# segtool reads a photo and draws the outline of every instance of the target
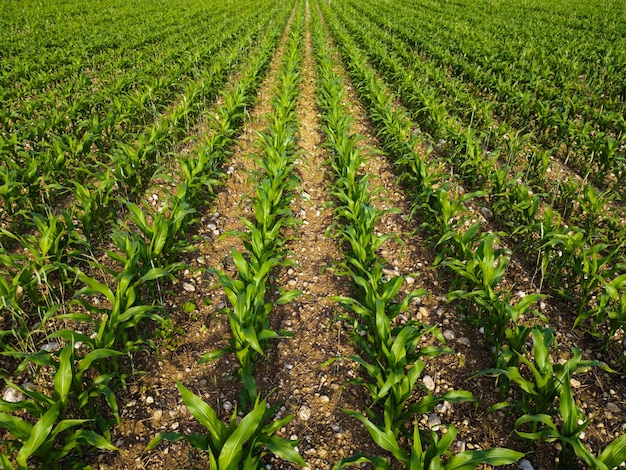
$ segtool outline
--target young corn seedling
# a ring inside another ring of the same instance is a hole
[[[276,301],[266,301],[266,285],[267,277],[271,269],[281,263],[275,258],[263,259],[260,263],[250,262],[239,252],[232,250],[233,259],[239,274],[239,279],[230,279],[225,273],[220,271],[216,272],[219,281],[230,302],[231,306],[226,312],[228,316],[232,334],[228,348],[211,352],[199,358],[201,364],[218,358],[227,352],[235,353],[240,363],[239,374],[244,385],[242,393],[242,403],[249,403],[258,395],[256,383],[252,373],[258,356],[264,356],[269,340],[288,335],[284,332],[275,332],[269,328],[269,314],[273,306],[288,303],[301,293],[296,290],[283,293]]]
[[[365,424],[374,441],[383,449],[392,454],[395,459],[407,470],[469,470],[474,469],[481,463],[496,466],[513,464],[523,457],[523,453],[503,448],[492,448],[484,450],[468,450],[453,455],[450,449],[458,433],[454,426],[448,426],[441,439],[435,430],[429,430],[424,439],[418,426],[414,423],[408,451],[401,447],[397,439],[385,429],[371,423],[359,413],[350,413]],[[340,470],[358,464],[371,463],[376,470],[390,470],[397,467],[391,465],[388,458],[366,456],[362,454],[357,454],[351,457],[343,459],[333,467],[333,470]]]
[[[90,336],[85,334],[79,334],[69,330],[62,330],[48,336],[50,338],[59,337],[69,340],[73,338],[89,346],[92,350],[113,349],[129,354],[137,349],[142,341],[129,335],[128,330],[132,328],[136,332],[140,323],[147,319],[157,322],[164,322],[164,317],[158,313],[165,313],[163,307],[142,304],[139,297],[141,287],[148,282],[165,277],[169,273],[157,268],[152,268],[140,278],[137,274],[121,272],[116,280],[117,284],[114,290],[97,280],[79,272],[78,279],[87,286],[75,293],[73,302],[79,303],[88,313],[71,313],[58,315],[58,319],[65,319],[86,322],[94,325],[94,334]],[[106,362],[101,372],[105,372],[110,365]],[[114,359],[113,363],[116,373],[119,365]],[[95,302],[96,298],[105,299],[105,304],[101,301]],[[90,303],[85,297],[94,299],[94,303]]]
[[[292,415],[273,421],[272,417],[279,405],[267,406],[267,400],[260,400],[259,396],[255,397],[254,404],[250,412],[240,419],[236,407],[227,426],[220,421],[215,410],[186,388],[178,381],[177,386],[189,411],[208,432],[203,434],[160,433],[146,446],[146,451],[153,449],[164,440],[174,442],[185,440],[193,447],[208,453],[210,461],[210,468],[214,470],[262,469],[261,458],[270,453],[284,460],[304,467],[306,464],[295,448],[298,442],[281,438],[274,434],[292,420]]]
[[[167,204],[159,211],[149,210],[148,215],[135,204],[130,202],[125,203],[129,210],[129,217],[133,224],[138,228],[149,243],[146,247],[146,255],[145,266],[158,267],[170,270],[172,266],[171,261],[177,257],[180,252],[185,250],[185,245],[181,240],[184,230],[189,223],[189,217],[196,212],[187,201],[187,187],[180,186],[176,195],[171,197],[171,204]],[[152,219],[152,223],[148,222],[148,217]]]
[[[596,458],[583,442],[583,434],[591,419],[584,419],[584,414],[577,405],[573,397],[569,382],[565,382],[561,386],[559,392],[559,407],[560,427],[549,414],[522,415],[515,423],[516,431],[519,436],[533,441],[542,440],[548,442],[560,441],[562,447],[559,461],[556,468],[561,470],[579,468],[574,459],[578,458],[586,464],[588,468],[603,470],[609,470],[620,466],[626,458],[626,435],[621,436],[610,443]],[[517,429],[527,423],[532,423],[534,428],[541,426],[541,430],[530,432],[524,432]]]
[[[76,200],[76,217],[81,223],[82,232],[88,241],[103,241],[110,225],[114,220],[118,207],[118,203],[113,196],[117,183],[110,169],[103,172],[98,172],[95,176],[98,184],[87,187],[76,181],[72,182],[74,186],[73,193]]]
[[[494,405],[490,411],[493,411],[511,406],[526,414],[548,414],[553,412],[554,401],[560,394],[563,384],[568,384],[574,373],[594,366],[601,365],[599,361],[582,360],[580,349],[572,348],[572,357],[562,364],[560,363],[553,364],[550,359],[550,349],[556,342],[553,331],[549,328],[545,329],[534,328],[532,332],[533,338],[533,354],[532,361],[520,352],[516,351],[520,363],[532,373],[532,379],[525,378],[519,366],[510,366],[500,369],[491,369],[480,372],[476,375],[489,375],[506,378],[519,392],[520,399],[516,402],[505,401]]]
[[[476,305],[478,309],[476,321],[484,329],[486,346],[491,349],[494,361],[500,364],[515,365],[517,361],[517,354],[523,351],[526,338],[530,332],[529,328],[519,323],[520,318],[530,309],[532,305],[540,300],[543,296],[538,294],[527,295],[515,304],[511,303],[512,292],[497,292],[496,287],[502,278],[507,267],[507,259],[499,249],[494,250],[493,246],[497,240],[495,234],[488,234],[483,236],[473,257],[469,259],[460,260],[456,259],[448,259],[442,264],[451,268],[464,279],[466,285],[474,290],[468,292],[463,290],[449,292],[448,300],[465,299]],[[546,321],[536,310],[530,310],[534,315]]]
[[[14,353],[10,355],[25,358],[18,370],[22,370],[29,362],[41,367],[49,367],[55,369],[53,394],[50,396],[38,391],[31,385],[21,387],[7,381],[8,385],[26,397],[18,402],[10,402],[0,399],[0,426],[7,430],[13,438],[3,442],[9,452],[0,458],[3,468],[12,468],[9,457],[16,453],[15,464],[19,470],[29,469],[29,459],[34,458],[47,468],[55,470],[63,468],[75,459],[71,454],[82,454],[93,447],[103,450],[117,450],[110,442],[108,431],[109,424],[101,415],[101,399],[105,400],[118,422],[119,416],[115,396],[109,386],[112,375],[104,375],[88,380],[85,373],[93,363],[102,361],[122,353],[106,349],[94,350],[78,361],[75,357],[75,344],[73,340],[60,350],[58,357],[44,351],[34,354],[24,354]],[[14,416],[15,412],[27,412],[35,421],[35,425],[29,420]],[[92,429],[95,424],[104,435],[100,434]]]

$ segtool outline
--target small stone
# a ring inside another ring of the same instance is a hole
[[[436,408],[436,409],[438,413],[445,413],[450,410],[450,403],[446,401],[444,401],[444,402],[437,405]]]
[[[233,407],[232,403],[229,401],[225,401],[222,406],[225,411],[228,412],[232,411]]]
[[[578,388],[581,386],[581,382],[578,380],[574,378],[571,378],[570,380],[570,384],[572,388]]]
[[[196,289],[194,285],[190,283],[184,282],[182,285],[184,290],[188,292],[195,292]]]
[[[330,400],[328,396],[326,395],[321,395],[319,398],[322,403],[329,403]]]
[[[171,426],[172,429],[174,430],[178,429],[179,425],[179,422],[174,422]]]
[[[436,413],[433,413],[428,416],[428,427],[434,430],[436,430],[440,427],[441,423],[440,419]]]
[[[530,462],[527,459],[523,459],[519,461],[519,466],[521,470],[534,470],[534,468]]]
[[[615,414],[619,414],[621,413],[621,409],[616,403],[612,402],[608,402],[606,405],[606,409],[611,412]]]
[[[492,212],[489,208],[485,207],[480,207],[480,209],[479,209],[481,213],[485,219],[492,219],[494,216]]]
[[[42,350],[46,352],[52,352],[56,351],[60,348],[60,344],[57,342],[50,342],[41,346],[41,350]]]
[[[233,166],[229,166],[227,169],[226,173],[229,175],[230,175],[234,172],[234,168]]]
[[[302,421],[307,421],[310,419],[311,415],[311,411],[309,407],[305,405],[302,405],[298,411],[298,418]]]
[[[434,391],[436,387],[436,385],[433,379],[430,375],[425,375],[422,380],[422,381],[426,388],[430,391]]]
[[[158,421],[162,418],[163,414],[163,411],[160,409],[156,409],[158,410],[155,410],[152,416],[152,418],[154,421]]]
[[[443,331],[443,337],[447,340],[445,341],[450,341],[454,340],[455,337],[454,332],[448,329]]]
[[[415,279],[411,276],[406,276],[405,279],[406,283],[410,285],[412,285],[415,281]]]
[[[216,224],[212,222],[207,224],[207,228],[212,231],[216,230],[217,228]]]
[[[151,396],[147,396],[146,399],[146,403],[149,404],[153,404],[154,402],[154,398]]]
[[[15,389],[9,387],[9,388],[5,389],[5,390],[3,394],[3,399],[8,402],[12,403],[16,403],[25,400],[25,397],[22,393]]]
[[[458,452],[464,452],[466,447],[466,444],[464,440],[459,440],[455,442],[455,446]]]

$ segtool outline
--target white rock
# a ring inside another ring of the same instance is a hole
[[[60,348],[60,344],[57,342],[50,342],[41,346],[41,350],[42,350],[46,352],[52,352],[56,351]]]
[[[302,405],[298,411],[298,418],[302,421],[307,421],[310,419],[311,415],[311,411],[309,407],[305,405]]]
[[[232,403],[229,401],[225,401],[222,406],[224,410],[228,412],[232,411],[233,407]]]
[[[430,429],[436,430],[440,427],[441,423],[440,419],[436,413],[433,413],[428,416],[428,425]]]
[[[190,283],[184,282],[182,285],[184,290],[188,292],[195,292],[196,289],[194,285]]]
[[[207,223],[207,228],[212,231],[217,229],[217,227],[215,223],[209,223],[208,225]]]
[[[426,388],[430,391],[434,391],[436,387],[436,385],[433,379],[430,375],[425,375],[422,380],[422,381]]]
[[[158,409],[154,411],[152,418],[153,420],[158,421],[162,418],[163,414],[163,411],[160,409]]]
[[[455,337],[454,332],[448,329],[443,331],[443,336],[446,340],[447,341],[451,341],[455,339]]]
[[[16,403],[25,400],[26,397],[23,394],[17,390],[9,387],[10,388],[5,389],[5,390],[3,394],[3,399],[8,402],[12,403]]]
[[[151,396],[147,396],[146,399],[146,403],[149,404],[153,404],[154,402],[154,398]]]
[[[457,341],[458,343],[469,347],[471,344],[470,340],[468,338],[464,337],[459,337]]]
[[[437,405],[436,408],[437,412],[440,413],[444,413],[450,410],[451,409],[450,404],[449,402],[445,401],[444,402]]]
[[[410,285],[414,283],[415,281],[415,279],[414,278],[410,276],[406,276],[405,279],[406,283]]]
[[[581,386],[581,382],[578,380],[574,378],[571,378],[570,381],[570,386],[573,388],[578,388]]]
[[[229,175],[230,175],[234,172],[234,168],[233,166],[229,166],[226,173]]]
[[[519,466],[521,470],[534,470],[534,468],[530,462],[527,459],[523,459],[519,461]]]

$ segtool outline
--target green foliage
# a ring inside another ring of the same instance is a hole
[[[303,466],[307,465],[294,448],[299,442],[283,439],[273,434],[292,420],[292,414],[279,420],[272,420],[272,416],[278,408],[278,404],[268,407],[266,400],[260,400],[258,395],[250,412],[241,419],[235,407],[228,426],[222,423],[213,409],[177,381],[177,386],[187,407],[191,413],[206,430],[205,434],[160,433],[147,445],[146,450],[152,450],[163,440],[174,441],[187,440],[193,447],[208,453],[212,469],[218,470],[253,469],[260,468],[261,458],[269,453],[287,461]]]

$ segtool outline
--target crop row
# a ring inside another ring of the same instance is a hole
[[[181,156],[178,161],[179,169],[169,180],[170,187],[160,208],[155,209],[148,205],[140,206],[127,200],[122,202],[128,211],[125,220],[118,221],[120,227],[109,232],[115,248],[107,252],[108,261],[101,263],[80,253],[81,248],[89,248],[81,238],[72,216],[32,215],[41,236],[18,236],[5,231],[5,235],[31,250],[31,257],[20,257],[5,250],[3,256],[2,296],[4,330],[3,355],[22,362],[12,374],[24,381],[20,385],[6,378],[13,395],[5,395],[0,405],[2,427],[10,433],[11,439],[4,441],[5,449],[1,455],[3,468],[26,468],[34,458],[47,468],[66,468],[78,463],[90,448],[116,450],[110,442],[110,428],[120,420],[116,394],[128,377],[128,359],[145,345],[135,331],[147,320],[154,320],[166,336],[170,334],[171,320],[159,302],[161,287],[182,265],[177,260],[188,247],[184,237],[194,220],[195,211],[205,204],[220,173],[220,167],[230,148],[243,121],[243,110],[251,104],[286,20],[254,37],[257,43],[245,59],[245,65],[231,91],[224,94],[223,103],[213,111],[217,118],[213,129],[194,151]],[[91,198],[89,207],[94,209],[109,202],[99,198],[96,188],[86,187],[84,198]],[[73,300],[67,304],[55,296],[74,283],[86,286],[73,293]],[[26,313],[30,302],[38,301],[39,326],[33,328],[34,318]],[[64,279],[59,287],[49,282],[61,271]],[[110,228],[100,220],[98,225],[104,236]],[[50,379],[55,388],[49,394],[44,388]],[[55,293],[42,296],[36,293],[43,288]],[[31,415],[29,419],[17,418],[17,411]],[[33,367],[44,368],[45,373],[36,373]],[[80,269],[73,259],[80,260]]]
[[[410,104],[408,110],[420,123],[438,121],[437,128],[430,128],[435,138],[443,138],[447,143],[431,156],[441,155],[442,164],[451,168],[458,177],[459,183],[474,192],[463,196],[465,203],[471,199],[484,197],[489,206],[486,213],[502,222],[500,227],[519,252],[523,254],[530,265],[534,265],[539,278],[539,289],[545,284],[553,293],[566,299],[577,305],[576,325],[589,321],[589,330],[601,335],[599,327],[608,326],[608,339],[623,326],[624,315],[624,295],[626,278],[624,274],[623,228],[618,216],[604,227],[599,224],[608,199],[589,186],[580,194],[575,196],[581,215],[579,219],[570,218],[576,225],[567,224],[558,212],[546,203],[541,193],[537,193],[523,183],[523,176],[512,167],[498,162],[498,155],[506,151],[501,147],[487,147],[497,145],[487,131],[475,130],[455,118],[433,112],[415,107],[415,103],[424,101],[422,93],[412,82],[413,72],[393,62],[393,53],[369,39],[370,28],[339,12],[333,12],[345,21],[346,27],[363,46],[383,74],[393,83],[398,85],[401,98]],[[460,206],[446,203],[447,213],[443,216],[452,220],[465,210]],[[428,206],[433,204],[426,199],[417,202]],[[443,248],[448,239],[444,238],[439,241]]]
[[[457,309],[465,313],[468,320],[481,328],[485,335],[485,345],[491,352],[495,369],[483,372],[499,376],[503,382],[504,393],[514,386],[523,398],[521,403],[504,402],[501,406],[513,406],[520,415],[516,423],[516,431],[521,437],[533,440],[560,440],[562,444],[561,460],[566,466],[575,455],[594,468],[611,468],[621,463],[624,457],[626,437],[622,436],[611,443],[603,452],[594,457],[578,438],[588,424],[572,397],[569,380],[576,370],[599,364],[591,361],[583,361],[579,350],[574,349],[572,358],[564,365],[553,365],[548,361],[550,347],[554,342],[553,330],[540,325],[548,320],[532,307],[542,296],[538,294],[527,295],[520,301],[514,303],[509,290],[498,288],[508,264],[507,252],[498,247],[498,236],[483,229],[479,222],[467,227],[468,212],[465,203],[477,195],[453,193],[451,183],[415,150],[423,148],[423,138],[413,132],[413,125],[407,113],[393,104],[393,95],[367,63],[366,54],[360,50],[336,15],[331,13],[328,4],[321,2],[322,10],[353,79],[385,146],[409,182],[415,197],[415,216],[420,218],[430,234],[433,247],[437,250],[440,263],[455,275],[453,284],[461,288],[448,294],[449,301],[462,300]],[[523,377],[521,363],[534,372],[531,379]],[[539,318],[529,326],[519,320],[529,315]],[[552,420],[553,413],[559,413],[563,421],[560,426]],[[527,346],[527,338],[533,335],[533,355]],[[552,408],[557,397],[558,409]]]

